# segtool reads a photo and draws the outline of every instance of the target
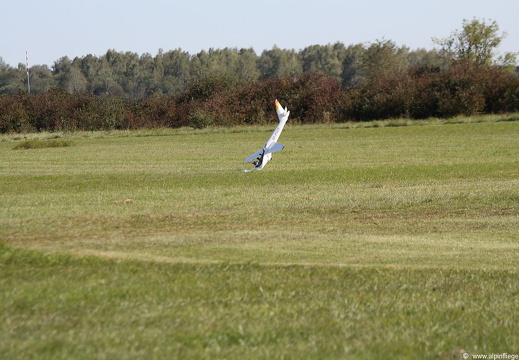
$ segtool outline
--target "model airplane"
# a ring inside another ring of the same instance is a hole
[[[281,151],[285,146],[277,142],[284,127],[289,117],[290,111],[287,111],[287,108],[283,109],[278,100],[276,98],[275,102],[275,106],[279,121],[278,125],[274,131],[265,144],[264,147],[244,160],[245,163],[248,162],[252,163],[255,167],[254,169],[250,170],[242,170],[246,172],[257,170],[262,170],[267,163],[272,159],[272,155],[274,152]]]

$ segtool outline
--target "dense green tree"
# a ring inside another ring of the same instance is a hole
[[[312,45],[302,50],[301,55],[303,72],[320,71],[340,79],[342,74],[343,61],[346,59],[347,53],[346,49],[342,43],[337,43],[335,44],[330,44],[322,46],[320,45]]]
[[[128,64],[127,59],[124,54],[111,49],[107,51],[103,58],[105,64],[107,68],[110,68],[112,73],[115,78],[119,77],[125,74],[127,69]]]
[[[516,66],[517,62],[517,58],[518,54],[516,53],[510,53],[510,52],[498,57],[497,64],[503,67],[503,69],[509,73],[518,73],[519,75],[519,66]]]
[[[259,79],[260,73],[257,65],[258,57],[253,49],[249,48],[250,49],[241,49],[239,52],[240,56],[240,60],[238,66],[236,70],[238,78],[243,81],[255,81]]]
[[[296,50],[284,50],[275,46],[270,50],[263,51],[258,61],[258,66],[261,78],[277,78],[286,75],[293,75],[302,73],[303,69],[299,54],[294,51]]]
[[[83,74],[78,66],[80,65],[78,60],[71,61],[68,57],[63,57],[53,63],[52,73],[54,76],[55,84],[61,88],[65,89],[68,93],[77,92],[81,92],[86,91],[87,87],[87,80]],[[46,89],[47,91],[50,87]]]
[[[361,79],[361,75],[359,70],[365,51],[365,47],[361,44],[357,44],[348,46],[345,52],[345,56],[342,65],[342,80],[343,86],[348,87],[358,84]]]
[[[24,66],[22,64],[17,68],[13,68],[4,63],[0,67],[0,94],[4,93],[8,93],[13,94],[17,92],[22,91],[27,88],[26,81],[26,74]]]
[[[117,78],[113,71],[111,67],[107,66],[103,66],[99,71],[96,77],[93,82],[93,93],[97,95],[122,95],[123,91],[122,87],[117,83]]]
[[[163,75],[162,71],[160,77],[156,76],[155,70],[156,66],[155,59],[148,52],[140,56],[138,66],[140,71],[136,75],[134,80],[136,83],[135,87],[133,91],[132,97],[137,99],[141,99],[156,93],[159,91],[159,82]]]
[[[191,66],[193,78],[197,78],[212,75],[226,75],[233,76],[242,81],[256,81],[259,77],[259,72],[257,66],[257,56],[253,49],[225,48],[221,50],[211,49],[208,52],[202,51],[191,59]]]
[[[72,65],[72,61],[66,56],[65,56],[53,62],[52,70],[53,74],[58,76],[62,75],[66,73],[71,69]]]
[[[463,19],[462,30],[455,30],[448,38],[442,39],[433,38],[433,41],[440,46],[443,52],[453,61],[472,61],[480,64],[489,65],[495,60],[496,50],[506,35],[505,33],[499,33],[499,27],[496,21],[491,21],[488,25],[485,19],[475,19],[469,20]]]
[[[101,80],[98,79],[102,64],[100,59],[92,54],[88,54],[80,59],[76,59],[73,61],[78,63],[77,66],[80,70],[83,75],[87,80],[87,91],[91,93],[95,92],[97,87],[97,83]]]
[[[342,77],[344,86],[352,86],[364,81],[373,80],[385,75],[398,73],[406,70],[409,66],[409,49],[406,47],[397,47],[394,42],[387,40],[378,40],[368,46],[358,44],[358,45],[348,47],[345,52],[345,58],[342,65]]]
[[[360,65],[360,71],[367,77],[373,78],[381,75],[382,74],[399,72],[406,69],[408,65],[407,57],[410,50],[406,47],[398,48],[395,43],[389,40],[378,40],[374,43],[373,43],[367,48]]]
[[[161,88],[163,93],[173,93],[181,91],[185,89],[191,78],[191,65],[190,67],[191,58],[190,54],[180,49],[176,49],[157,56],[156,60],[155,77],[159,76],[161,69],[163,74],[161,82]]]
[[[194,79],[199,78],[210,73],[211,62],[208,51],[202,50],[200,52],[190,58],[188,53],[186,53],[191,60],[189,65],[190,65],[191,74]]]
[[[7,70],[9,67],[5,62],[1,56],[0,57],[0,72],[3,71]]]
[[[130,98],[138,98],[138,90],[139,80],[141,76],[142,70],[140,64],[140,58],[137,53],[129,52],[125,52],[123,58],[125,65],[125,69],[123,73],[119,75],[118,82],[123,89],[126,96]]]
[[[407,56],[409,66],[414,67],[422,68],[423,67],[431,67],[446,68],[447,63],[437,50],[415,49],[417,50],[410,51]]]
[[[47,65],[35,65],[30,68],[30,73],[31,93],[36,94],[42,93],[56,86],[60,85],[57,80],[53,75],[51,71]],[[64,76],[70,76],[70,75],[74,69],[70,69]]]
[[[237,49],[227,48],[221,49],[209,49],[205,71],[206,71],[206,74],[236,74],[240,61],[240,56]]]

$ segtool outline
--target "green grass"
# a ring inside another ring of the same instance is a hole
[[[461,359],[461,353],[517,353],[519,235],[519,123],[512,118],[487,121],[457,119],[443,124],[431,119],[425,127],[394,120],[370,128],[340,124],[332,126],[287,126],[280,141],[287,146],[262,172],[242,173],[242,159],[262,146],[272,127],[63,134],[64,140],[73,141],[73,147],[12,151],[18,141],[6,135],[0,143],[0,246],[0,355],[22,359],[171,358],[392,358]]]
[[[38,149],[47,148],[64,147],[68,147],[73,145],[73,141],[62,139],[44,140],[36,139],[27,140],[17,144],[13,147],[14,150],[27,149]]]

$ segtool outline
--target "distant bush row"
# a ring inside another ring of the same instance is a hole
[[[57,87],[38,95],[24,93],[0,95],[0,132],[60,131],[130,129],[190,126],[196,128],[203,128],[211,125],[222,126],[232,126],[246,124],[263,124],[274,120],[273,111],[273,102],[276,97],[291,110],[291,121],[301,123],[326,123],[408,117],[418,119],[432,117],[448,117],[486,113],[519,112],[519,77],[496,66],[484,66],[469,62],[459,62],[445,69],[438,67],[418,67],[392,71],[385,71],[369,77],[355,85],[345,88],[338,79],[321,72],[311,72],[260,81],[241,81],[229,75],[211,75],[192,82],[185,91],[174,95],[155,96],[138,100],[128,100],[123,97],[103,96],[79,92],[69,93]]]

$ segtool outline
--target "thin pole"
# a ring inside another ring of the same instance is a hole
[[[30,93],[30,75],[29,64],[28,57],[28,53],[26,50],[26,65],[27,81],[28,93]]]

